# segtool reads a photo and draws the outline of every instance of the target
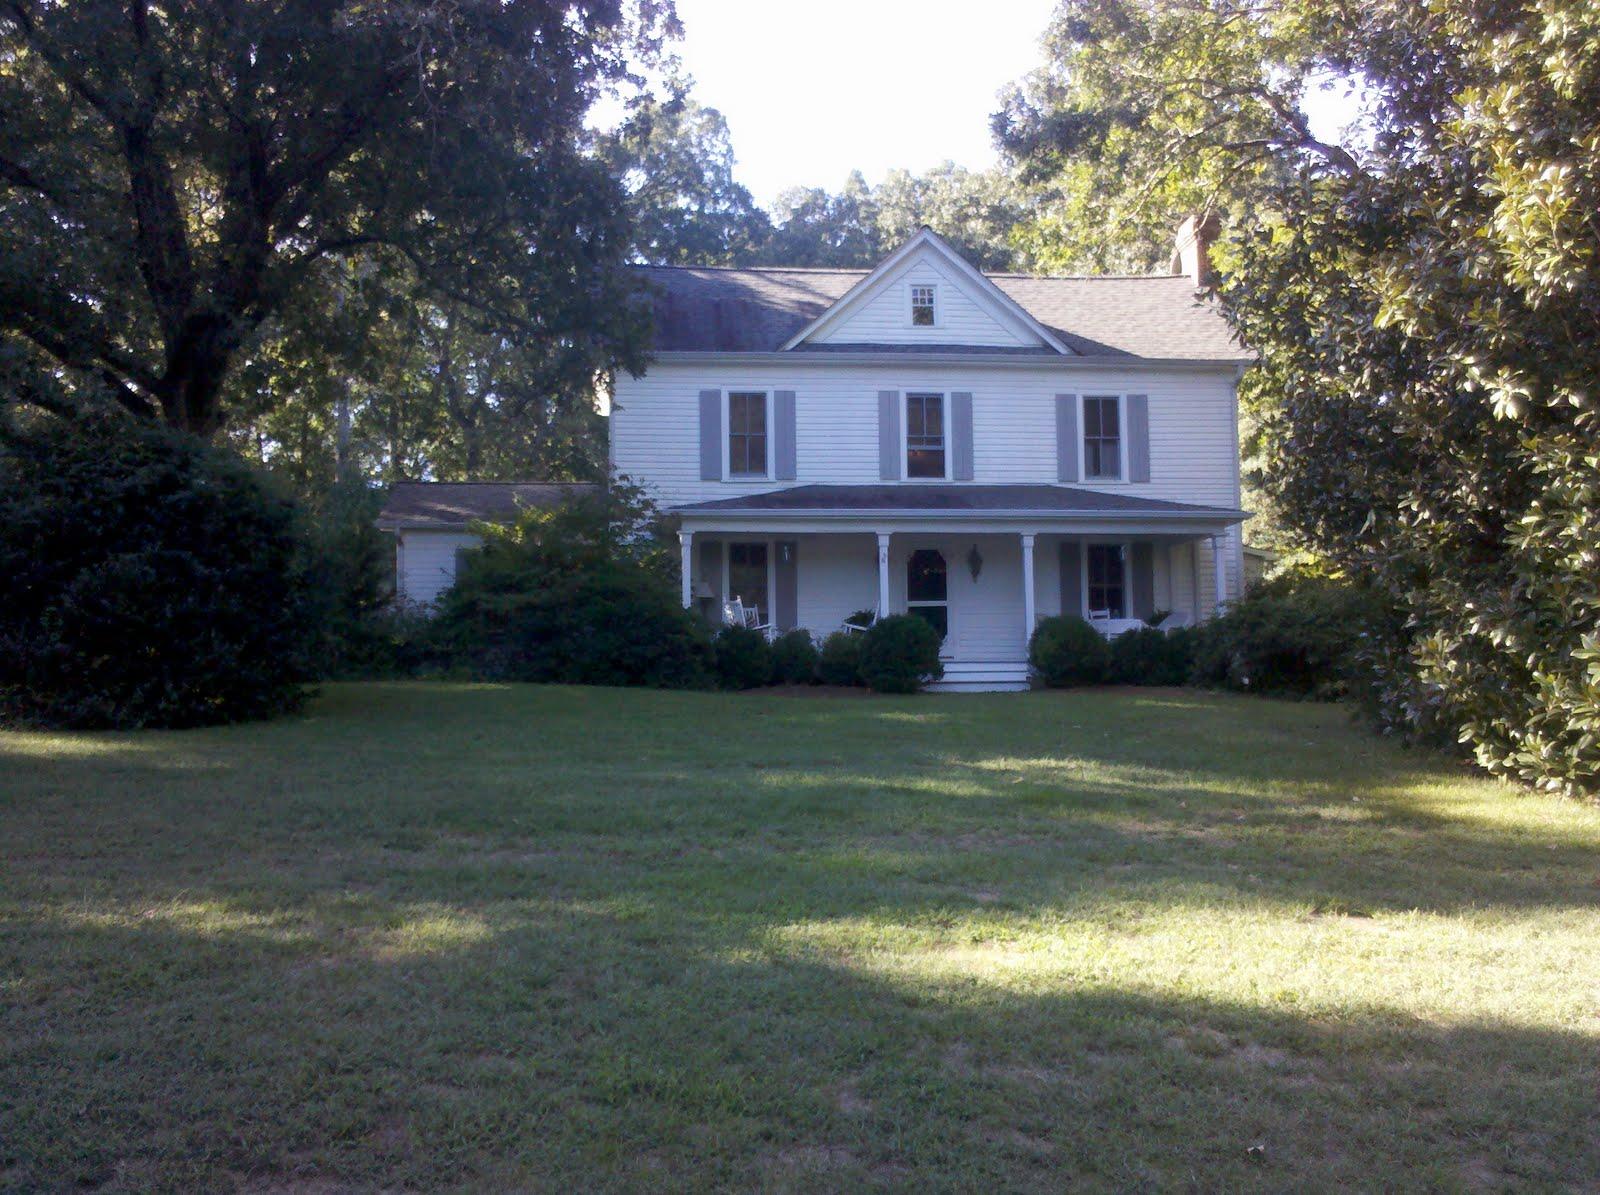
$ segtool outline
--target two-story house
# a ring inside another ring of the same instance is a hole
[[[681,520],[683,601],[716,610],[733,595],[769,614],[774,627],[830,632],[857,610],[917,613],[943,635],[947,687],[1026,687],[1028,637],[1039,618],[1065,611],[1081,614],[1112,634],[1163,610],[1180,622],[1205,618],[1242,585],[1236,385],[1247,358],[1199,287],[1206,246],[1186,223],[1171,276],[1049,277],[981,273],[926,228],[872,270],[650,268],[645,271],[656,294],[657,338],[653,363],[643,377],[617,380],[610,419],[612,466],[642,483]]]
[[[947,688],[1019,689],[1028,685],[1027,641],[1038,619],[1064,611],[1081,614],[1111,635],[1164,610],[1177,623],[1202,620],[1241,588],[1243,576],[1236,385],[1248,358],[1201,289],[1207,247],[1191,221],[1181,229],[1171,275],[1054,277],[982,273],[926,228],[872,270],[640,267],[656,304],[656,341],[649,369],[615,382],[609,423],[612,467],[645,486],[681,523],[682,601],[714,618],[735,595],[779,630],[802,627],[824,636],[856,611],[911,612],[929,620],[943,636]],[[463,530],[433,521],[428,572],[412,588],[449,584],[442,552],[463,542]]]

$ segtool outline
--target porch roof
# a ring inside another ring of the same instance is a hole
[[[848,518],[938,516],[949,518],[1041,518],[1194,522],[1233,524],[1250,517],[1244,510],[1211,507],[1061,485],[1043,484],[990,485],[893,483],[876,485],[805,485],[678,506],[673,509],[683,516],[726,515],[803,518],[835,516]]]

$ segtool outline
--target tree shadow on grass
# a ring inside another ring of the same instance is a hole
[[[456,1184],[585,1189],[1128,1189],[1484,1189],[1579,1186],[1600,1170],[1592,1097],[1600,1072],[1592,1036],[1505,1024],[1428,1022],[1383,1011],[1314,1012],[1137,988],[1137,977],[1021,991],[982,977],[891,977],[848,955],[758,950],[736,925],[675,921],[642,904],[631,914],[553,903],[512,916],[481,910],[488,930],[397,952],[347,926],[291,942],[241,926],[207,934],[168,920],[47,930],[57,950],[114,977],[111,987],[47,993],[6,1028],[11,1097],[0,1108],[0,1177],[11,1187],[323,1189],[424,1188]],[[394,902],[386,920],[401,925],[427,910]]]

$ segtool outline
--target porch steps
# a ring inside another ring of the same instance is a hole
[[[943,679],[928,686],[929,690],[935,692],[1012,692],[1030,689],[1030,671],[1027,661],[1007,661],[946,661]]]

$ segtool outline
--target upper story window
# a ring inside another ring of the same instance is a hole
[[[1122,477],[1120,403],[1118,397],[1086,397],[1083,401],[1084,443],[1083,447],[1084,475],[1086,480],[1116,480]]]
[[[765,392],[731,392],[728,396],[728,471],[729,477],[750,476],[765,477],[768,472],[768,445],[767,396]]]
[[[944,413],[944,395],[935,393],[907,393],[906,398],[906,478],[943,478],[947,477],[947,450]]]
[[[936,287],[932,285],[919,285],[910,286],[910,303],[911,325],[919,327],[933,327],[936,322]]]

